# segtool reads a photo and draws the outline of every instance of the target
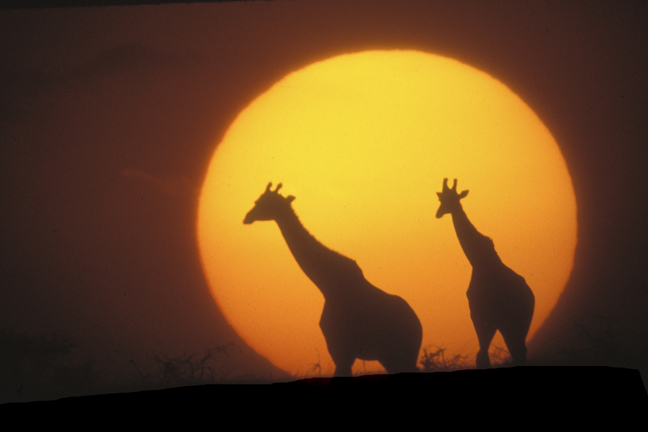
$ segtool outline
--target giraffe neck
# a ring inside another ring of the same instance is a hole
[[[462,248],[473,269],[486,265],[491,265],[497,262],[501,262],[494,248],[490,239],[479,232],[470,221],[460,204],[458,208],[451,213],[456,234]]]
[[[350,292],[357,284],[360,279],[365,280],[362,271],[354,261],[336,252],[329,249],[312,236],[304,227],[291,207],[290,211],[275,219],[286,242],[293,256],[302,270],[311,281],[320,289],[326,300],[332,299]]]

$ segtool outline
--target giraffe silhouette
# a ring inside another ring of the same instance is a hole
[[[422,339],[422,327],[418,318],[407,302],[400,297],[386,293],[368,282],[356,262],[324,246],[305,229],[292,207],[295,196],[284,197],[279,192],[281,182],[273,192],[270,183],[245,217],[244,224],[250,224],[256,221],[266,221],[275,220],[293,256],[302,270],[323,294],[325,302],[320,322],[320,327],[327,343],[327,348],[335,364],[335,376],[350,376],[352,366],[356,359],[379,361],[388,373],[415,372]]]
[[[492,240],[478,232],[468,218],[460,202],[468,193],[468,189],[457,194],[457,179],[450,190],[447,185],[447,179],[444,179],[442,192],[437,194],[441,203],[436,214],[437,219],[448,213],[452,215],[453,224],[460,244],[473,269],[467,293],[471,317],[479,341],[480,349],[477,355],[476,364],[478,368],[489,368],[490,364],[488,350],[496,331],[500,331],[515,365],[525,365],[527,351],[525,342],[532,318],[536,299],[524,278],[516,273],[504,264],[495,250]]]

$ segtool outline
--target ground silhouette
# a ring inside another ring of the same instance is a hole
[[[336,367],[334,376],[352,376],[352,366],[356,359],[379,361],[389,373],[410,372],[418,371],[416,365],[422,341],[422,326],[415,313],[405,300],[398,296],[388,294],[368,282],[356,262],[324,246],[306,230],[292,208],[293,196],[284,197],[279,193],[280,183],[273,192],[270,183],[243,220],[246,225],[258,221],[276,221],[291,252],[301,269],[323,294],[325,302],[319,325],[326,340],[328,350]]]
[[[526,339],[532,318],[536,299],[524,278],[516,273],[504,264],[495,250],[493,242],[490,238],[479,233],[469,220],[460,202],[468,193],[468,189],[458,194],[456,178],[451,189],[447,185],[447,179],[444,179],[442,192],[437,194],[441,203],[436,214],[437,219],[449,213],[452,217],[454,227],[461,246],[473,269],[467,293],[471,317],[478,337],[480,348],[477,355],[476,364],[478,368],[490,368],[490,361],[488,350],[496,331],[500,331],[509,351],[514,365],[526,365]]]
[[[520,367],[409,374],[373,375],[354,377],[312,378],[287,382],[249,382],[199,385],[158,390],[64,398],[52,401],[0,405],[0,412],[24,421],[25,416],[44,415],[75,417],[81,411],[106,418],[119,418],[127,421],[139,417],[151,424],[151,419],[160,418],[159,409],[172,413],[212,411],[214,406],[234,412],[242,406],[254,406],[256,417],[264,420],[276,414],[276,406],[268,400],[279,400],[290,406],[293,412],[319,414],[326,409],[328,421],[347,420],[352,408],[363,417],[363,424],[384,423],[387,418],[402,422],[403,412],[429,412],[432,407],[454,413],[470,409],[480,413],[486,409],[495,412],[503,406],[542,413],[542,417],[564,422],[566,418],[578,421],[609,419],[632,428],[636,424],[643,424],[648,397],[639,370],[607,367],[529,367]],[[583,406],[586,412],[595,412],[596,416],[583,415]],[[366,415],[376,411],[376,407],[380,407],[379,415]],[[482,417],[473,416],[475,422]]]

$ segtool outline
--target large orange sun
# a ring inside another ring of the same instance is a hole
[[[485,73],[451,59],[415,51],[370,51],[333,57],[287,75],[240,113],[215,151],[201,193],[197,232],[203,266],[215,299],[230,323],[248,344],[279,367],[298,376],[330,374],[335,370],[318,323],[324,303],[323,296],[297,265],[274,221],[243,225],[243,219],[269,182],[283,183],[282,194],[296,196],[292,206],[308,231],[326,246],[358,262],[369,282],[387,292],[399,295],[411,305],[423,325],[423,348],[439,347],[474,358],[478,345],[465,296],[472,270],[456,238],[451,217],[435,218],[443,178],[458,179],[459,190],[471,190],[461,204],[479,232],[492,238],[502,261],[525,278],[537,298],[529,339],[554,306],[571,272],[576,241],[576,204],[570,176],[554,138],[533,111],[506,86]],[[383,370],[377,362],[355,361],[354,373]],[[498,333],[491,346],[506,347]]]

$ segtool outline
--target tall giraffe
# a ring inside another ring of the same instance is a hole
[[[478,337],[480,349],[477,355],[476,364],[478,368],[490,368],[488,349],[496,331],[499,330],[508,348],[514,364],[519,365],[525,364],[527,351],[525,342],[532,318],[536,299],[524,278],[516,273],[504,264],[495,250],[492,240],[478,232],[468,218],[460,202],[468,193],[468,189],[457,194],[457,179],[450,190],[447,185],[447,179],[444,179],[442,192],[437,194],[441,203],[436,215],[437,219],[450,212],[459,242],[473,269],[470,283],[467,292],[471,317]]]
[[[319,324],[326,341],[328,350],[336,366],[335,376],[350,376],[352,366],[356,359],[369,360],[378,360],[389,373],[415,372],[422,339],[422,327],[418,318],[408,303],[399,296],[387,294],[367,281],[356,262],[324,246],[306,230],[292,208],[293,196],[284,197],[279,192],[281,182],[273,192],[270,183],[245,217],[244,224],[250,224],[256,221],[266,221],[275,220],[293,256],[302,270],[324,295],[325,303]]]

